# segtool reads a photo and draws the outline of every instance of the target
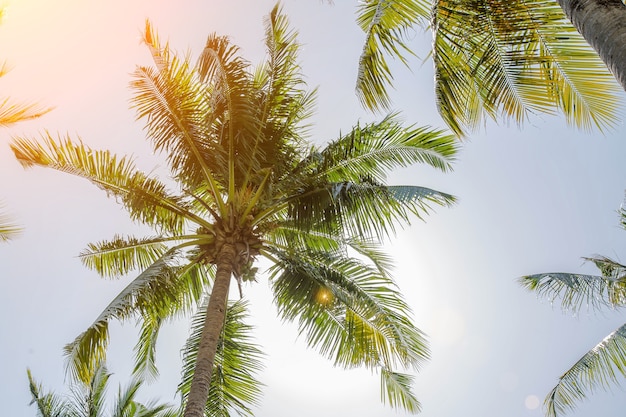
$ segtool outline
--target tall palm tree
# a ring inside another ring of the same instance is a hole
[[[266,20],[267,61],[253,71],[226,37],[210,35],[195,67],[161,43],[148,22],[144,39],[154,59],[155,67],[138,67],[131,85],[135,93],[133,102],[139,118],[146,120],[146,133],[156,152],[165,152],[177,192],[170,192],[162,181],[136,170],[132,161],[62,138],[47,137],[42,144],[30,139],[16,139],[11,146],[18,160],[26,167],[36,165],[53,168],[86,178],[120,201],[134,219],[156,228],[155,236],[143,238],[116,236],[111,240],[92,244],[80,255],[85,265],[107,277],[142,271],[85,332],[66,348],[72,374],[86,381],[106,352],[109,320],[142,319],[142,330],[136,351],[139,369],[153,369],[155,339],[162,321],[203,306],[200,301],[204,293],[211,292],[195,353],[194,370],[186,401],[185,416],[202,416],[213,381],[215,358],[220,342],[231,282],[253,282],[256,278],[255,260],[262,256],[273,264],[268,273],[280,319],[296,322],[308,343],[343,367],[363,366],[380,372],[385,402],[416,412],[420,405],[410,390],[412,377],[396,369],[416,368],[429,355],[424,335],[412,323],[410,310],[389,275],[389,259],[379,250],[378,242],[394,233],[396,227],[428,213],[433,205],[446,206],[455,202],[451,195],[424,187],[386,185],[386,173],[395,168],[422,162],[442,171],[450,170],[458,147],[453,136],[436,129],[403,125],[393,113],[377,123],[355,126],[350,132],[320,148],[305,142],[306,118],[310,115],[315,93],[306,90],[297,65],[298,42],[277,5]]]
[[[583,258],[595,264],[601,275],[590,275],[570,273],[545,273],[526,276],[521,278],[522,285],[528,289],[537,292],[540,296],[552,299],[561,298],[563,310],[579,311],[581,308],[590,306],[595,309],[608,308],[613,310],[618,307],[626,307],[626,266],[609,258],[601,256]],[[619,375],[626,376],[626,323],[607,336],[584,355],[560,377],[558,383],[547,396],[545,402],[548,416],[553,417],[575,407],[577,403],[598,388],[608,389],[612,385],[617,384]],[[620,212],[622,228],[626,228],[626,211],[622,208]]]
[[[70,396],[62,396],[52,392],[44,393],[41,385],[36,383],[30,370],[27,371],[32,398],[31,405],[35,404],[37,408],[37,413],[39,417],[172,417],[180,416],[179,412],[170,406],[153,402],[143,404],[136,401],[135,397],[142,384],[141,380],[133,379],[129,385],[123,389],[119,388],[117,395],[108,413],[106,409],[106,392],[111,374],[104,365],[98,366],[89,382],[75,384],[70,387],[71,392]]]
[[[367,0],[360,3],[357,21],[367,36],[360,59],[356,90],[363,104],[373,110],[389,108],[390,102],[387,88],[392,84],[393,76],[385,58],[389,55],[407,64],[411,51],[408,45],[409,35],[416,26],[431,30],[434,38],[431,55],[434,65],[437,106],[442,118],[455,133],[462,136],[475,129],[487,118],[496,120],[500,117],[521,123],[532,113],[547,113],[562,112],[570,123],[582,128],[588,128],[594,125],[604,128],[615,124],[619,87],[604,64],[567,19],[561,8],[552,0],[421,0]],[[592,37],[598,41],[590,43],[597,49],[603,48],[607,51],[601,55],[623,86],[626,75],[626,53],[622,50],[626,33],[626,10],[618,0],[601,3],[615,3],[601,14],[589,13],[584,15],[585,22],[594,19],[594,24],[586,26],[585,38]],[[584,1],[570,0],[577,6],[564,6],[569,0],[561,0],[561,4],[568,13],[579,12]],[[603,16],[612,12],[613,20]],[[608,62],[603,54],[614,57]]]

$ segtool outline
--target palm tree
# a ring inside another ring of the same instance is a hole
[[[315,92],[306,91],[297,62],[298,42],[277,5],[266,20],[267,61],[253,71],[226,37],[210,35],[195,67],[161,43],[148,22],[144,39],[154,59],[155,67],[138,67],[131,85],[135,93],[133,105],[156,152],[165,152],[177,192],[172,192],[154,176],[138,171],[130,159],[91,149],[80,142],[47,136],[43,144],[27,139],[16,139],[11,146],[17,158],[26,167],[37,165],[56,169],[86,178],[122,203],[132,218],[155,228],[155,236],[142,238],[115,236],[112,240],[91,244],[80,256],[84,264],[106,277],[142,271],[82,335],[66,347],[71,373],[86,381],[106,353],[109,320],[142,319],[142,330],[136,351],[139,370],[154,370],[154,343],[162,321],[202,308],[202,295],[210,292],[200,335],[195,345],[193,378],[187,395],[185,416],[202,416],[215,376],[214,365],[220,342],[231,282],[253,282],[256,278],[256,259],[262,257],[272,262],[268,273],[280,319],[296,322],[307,342],[341,367],[363,366],[380,372],[384,401],[416,413],[420,404],[410,390],[413,377],[396,369],[416,368],[429,356],[424,334],[412,324],[410,311],[389,273],[390,260],[379,250],[378,242],[392,235],[396,227],[429,213],[433,205],[446,206],[455,202],[451,195],[424,187],[386,185],[386,173],[395,168],[422,162],[444,172],[450,169],[458,147],[453,136],[436,129],[403,125],[395,113],[379,122],[355,126],[350,132],[320,148],[304,141]]]
[[[598,268],[600,275],[591,275],[568,273],[545,273],[526,276],[521,278],[520,282],[526,288],[552,300],[561,297],[563,310],[579,311],[583,306],[598,309],[606,307],[613,309],[626,306],[626,266],[609,258],[601,256],[583,258],[591,262]],[[558,383],[547,396],[545,402],[548,416],[553,417],[573,408],[581,400],[598,388],[608,389],[612,384],[617,384],[619,375],[626,376],[626,323],[610,334],[585,354],[569,369],[560,377]],[[626,210],[622,208],[620,212],[622,228],[626,228]]]
[[[71,395],[67,397],[56,394],[52,392],[44,393],[41,385],[35,382],[30,370],[27,371],[32,399],[31,403],[36,405],[39,417],[171,417],[180,416],[179,412],[167,405],[153,403],[143,404],[135,401],[135,397],[142,384],[141,380],[133,379],[129,385],[122,390],[121,386],[109,412],[106,414],[106,392],[111,374],[104,365],[99,365],[95,371],[91,379],[87,384],[81,383],[71,386]]]
[[[462,136],[475,129],[487,118],[495,120],[500,116],[521,123],[531,114],[562,112],[570,123],[582,128],[613,126],[616,116],[619,87],[603,63],[567,19],[561,8],[552,0],[436,0],[431,3],[424,0],[368,0],[360,3],[357,20],[367,37],[360,59],[356,90],[364,106],[372,110],[387,109],[390,103],[387,87],[392,85],[393,77],[385,57],[389,55],[406,64],[412,52],[408,46],[408,36],[416,25],[432,31],[434,39],[431,54],[434,65],[437,106],[442,118],[456,134]],[[592,44],[596,49],[604,48],[613,59],[606,62],[624,87],[626,60],[623,50],[626,12],[619,0],[614,0],[612,21],[593,11],[597,24],[586,26],[592,34],[582,34],[598,40]],[[567,7],[562,4],[566,11],[579,10],[583,1],[571,1],[576,7]],[[585,21],[591,20],[588,13],[583,17]],[[602,26],[606,32],[600,32],[596,26]]]

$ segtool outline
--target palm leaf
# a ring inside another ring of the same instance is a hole
[[[412,215],[422,216],[429,213],[432,209],[431,205],[450,206],[455,202],[455,197],[429,188],[414,186],[385,186],[377,183],[370,179],[364,178],[357,183],[347,182],[326,184],[306,190],[301,195],[295,196],[289,200],[289,216],[294,219],[296,226],[303,228],[317,228],[330,232],[339,228],[345,229],[349,235],[365,237],[373,236],[380,240],[393,234],[397,224],[409,224]]]
[[[420,403],[411,391],[411,385],[413,381],[413,377],[409,375],[390,371],[385,368],[381,368],[381,398],[383,402],[388,402],[392,407],[401,408],[415,414],[419,413],[421,410],[421,405]]]
[[[67,361],[68,370],[75,379],[86,383],[90,380],[98,366],[105,359],[109,336],[108,331],[108,324],[112,318],[122,321],[135,316],[138,310],[150,308],[157,308],[161,305],[166,305],[176,298],[176,293],[173,289],[172,283],[176,280],[170,264],[176,256],[176,252],[169,252],[146,269],[125,288],[102,312],[90,327],[82,333],[71,343],[65,346],[64,350]]]
[[[394,169],[405,167],[419,163],[426,164],[444,172],[450,170],[456,154],[458,146],[454,137],[439,130],[427,127],[405,126],[399,121],[397,114],[390,114],[380,122],[368,124],[362,127],[358,125],[354,127],[350,133],[330,143],[320,153],[320,157],[310,159],[317,162],[314,166],[314,174],[320,177],[326,176],[332,181],[356,180],[364,176],[373,177],[380,181],[386,179],[386,173]]]
[[[279,309],[279,315],[286,321],[298,320],[301,333],[305,334],[307,342],[318,349],[322,355],[333,358],[336,364],[344,367],[363,366],[370,368],[382,366],[390,368],[396,365],[417,367],[429,354],[423,334],[410,323],[408,306],[403,301],[392,280],[358,260],[326,253],[310,254],[298,252],[292,255],[276,254],[280,261],[271,269],[272,288],[275,294],[274,300]]]
[[[43,138],[43,144],[24,139],[15,139],[11,145],[17,159],[24,167],[41,166],[72,174],[86,179],[105,191],[111,196],[121,199],[132,218],[176,234],[181,232],[185,218],[190,218],[200,224],[208,223],[192,213],[183,199],[168,193],[165,186],[155,178],[148,177],[141,172],[136,170],[132,161],[125,157],[119,158],[108,151],[95,151],[81,143],[75,144],[68,138],[55,140],[47,133]]]
[[[157,36],[147,21],[144,36],[144,41],[151,51],[157,68],[137,67],[131,86],[135,93],[132,99],[132,107],[136,109],[138,119],[145,118],[147,134],[156,152],[165,152],[172,171],[186,184],[196,185],[203,180],[207,181],[211,189],[213,198],[220,204],[219,194],[220,190],[218,179],[213,176],[220,172],[219,167],[224,165],[226,156],[224,150],[211,135],[211,104],[196,73],[190,66],[188,58],[181,59],[172,53],[167,45],[161,46]]]
[[[151,237],[144,238],[124,237],[116,234],[111,241],[103,241],[89,244],[86,249],[80,252],[79,257],[85,266],[92,270],[97,271],[102,277],[118,277],[134,270],[147,268],[156,261],[168,250],[168,246],[164,243],[171,241],[171,238]]]
[[[393,77],[385,58],[386,54],[396,58],[406,65],[405,54],[413,54],[406,44],[408,32],[416,23],[426,20],[430,14],[430,5],[428,1],[418,0],[399,1],[379,0],[368,0],[360,2],[357,14],[357,22],[366,35],[363,50],[359,59],[356,89],[357,95],[364,106],[370,110],[385,109],[389,108],[391,103],[387,91],[387,86],[391,86]]]
[[[588,352],[571,368],[560,377],[557,385],[546,398],[545,403],[548,417],[554,417],[572,409],[576,403],[585,398],[588,393],[593,393],[598,387],[606,390],[618,383],[617,375],[626,376],[626,325],[623,325],[610,334],[601,342]]]
[[[298,153],[307,128],[302,122],[311,115],[315,96],[314,91],[310,93],[305,89],[306,84],[301,73],[301,68],[297,61],[300,46],[297,40],[297,32],[290,28],[287,19],[278,3],[265,20],[265,40],[268,59],[255,70],[254,85],[260,92],[259,114],[260,124],[263,128],[258,131],[254,141],[253,158],[261,160],[261,168],[271,168],[273,177],[280,178],[290,169],[291,156]],[[252,166],[248,170],[247,179],[253,174]]]
[[[52,110],[51,108],[46,108],[34,103],[24,104],[26,103],[12,103],[8,98],[0,101],[0,126],[7,127],[21,121],[31,120],[42,116]]]
[[[563,112],[567,121],[581,128],[589,128],[593,125],[603,128],[614,124],[618,87],[599,57],[576,31],[556,3],[545,0],[518,0],[514,1],[472,0],[456,1],[440,0],[435,3],[433,17],[434,48],[433,53],[435,67],[437,104],[443,119],[456,134],[461,135],[476,128],[485,117],[495,119],[500,114],[521,124],[531,112]]]
[[[29,368],[27,372],[29,382],[29,386],[32,398],[30,405],[36,404],[38,417],[66,417],[66,411],[68,406],[66,402],[63,398],[57,396],[52,393],[42,393],[42,386],[35,381]]]
[[[583,307],[591,307],[597,309],[604,307],[622,307],[626,305],[626,267],[605,257],[585,258],[593,262],[602,270],[603,276],[563,273],[547,273],[525,276],[520,279],[521,284],[527,289],[537,292],[539,296],[553,300],[560,296],[563,309],[568,310],[578,311]]]
[[[247,315],[247,304],[244,300],[229,303],[226,316],[226,320],[218,348],[205,412],[208,417],[228,417],[234,410],[238,415],[253,416],[251,406],[258,405],[260,398],[262,384],[256,379],[255,374],[262,369],[262,353],[256,345],[252,343],[252,339],[250,335],[251,327],[245,324],[245,319]],[[200,337],[205,317],[206,305],[202,304],[193,319],[191,327],[191,334],[185,346],[183,356],[183,378],[179,388],[185,398],[189,391],[194,371]]]

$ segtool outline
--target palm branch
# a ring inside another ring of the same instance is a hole
[[[526,289],[536,292],[539,296],[553,300],[560,297],[563,310],[578,311],[584,307],[599,309],[604,307],[617,308],[626,306],[626,266],[608,258],[600,256],[584,258],[594,263],[602,275],[592,275],[561,273],[547,273],[524,276],[519,280]],[[558,382],[545,399],[545,404],[548,416],[554,417],[574,408],[576,404],[599,388],[606,390],[619,383],[618,375],[626,376],[626,325],[623,325],[590,350],[559,378]]]

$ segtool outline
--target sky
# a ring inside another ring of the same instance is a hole
[[[562,313],[559,307],[524,290],[516,281],[522,275],[544,272],[595,272],[580,258],[598,253],[624,261],[626,232],[619,228],[617,215],[626,187],[626,144],[623,117],[612,131],[577,132],[557,116],[535,115],[523,126],[490,123],[464,141],[452,174],[417,166],[393,173],[388,182],[428,186],[457,195],[459,203],[414,223],[384,245],[395,261],[394,277],[414,312],[414,323],[429,335],[432,357],[416,375],[415,391],[425,417],[537,417],[543,415],[541,403],[559,377],[578,358],[626,320],[623,311]],[[36,379],[57,392],[65,392],[62,347],[85,329],[131,277],[115,281],[103,280],[83,267],[76,256],[88,243],[111,238],[115,233],[144,235],[146,230],[131,222],[118,204],[85,180],[45,169],[24,170],[15,160],[7,144],[13,136],[37,138],[44,130],[81,139],[89,146],[134,155],[137,165],[147,171],[166,172],[162,156],[152,154],[133,111],[129,109],[129,78],[136,65],[150,64],[149,52],[139,39],[147,18],[174,49],[197,56],[209,32],[230,36],[247,60],[258,64],[263,58],[263,20],[275,2],[262,0],[97,1],[71,0],[9,0],[0,31],[0,55],[13,70],[0,80],[0,95],[55,107],[45,117],[0,131],[0,201],[24,230],[20,238],[0,246],[0,401],[4,415],[18,417],[37,415],[30,403],[26,370],[30,367]],[[262,275],[256,284],[244,287],[245,297],[250,301],[256,340],[267,354],[262,380],[266,385],[262,402],[255,412],[258,417],[308,416],[406,416],[380,403],[379,377],[364,370],[339,370],[298,339],[295,327],[277,320],[266,279]],[[355,23],[356,1],[285,0],[282,4],[302,44],[301,63],[308,85],[319,89],[311,140],[320,145],[359,122],[382,119],[362,109],[354,93],[357,62],[364,36]],[[407,123],[445,128],[435,108],[432,62],[426,59],[432,34],[416,28],[410,44],[418,56],[410,61],[410,69],[394,64],[393,106]],[[140,396],[173,403],[180,374],[180,350],[187,334],[187,321],[168,324],[157,347],[160,380],[144,388]],[[108,368],[114,373],[113,386],[128,381],[138,328],[132,323],[112,326]],[[626,392],[619,387],[608,393],[597,392],[567,416],[621,416],[626,406]]]

